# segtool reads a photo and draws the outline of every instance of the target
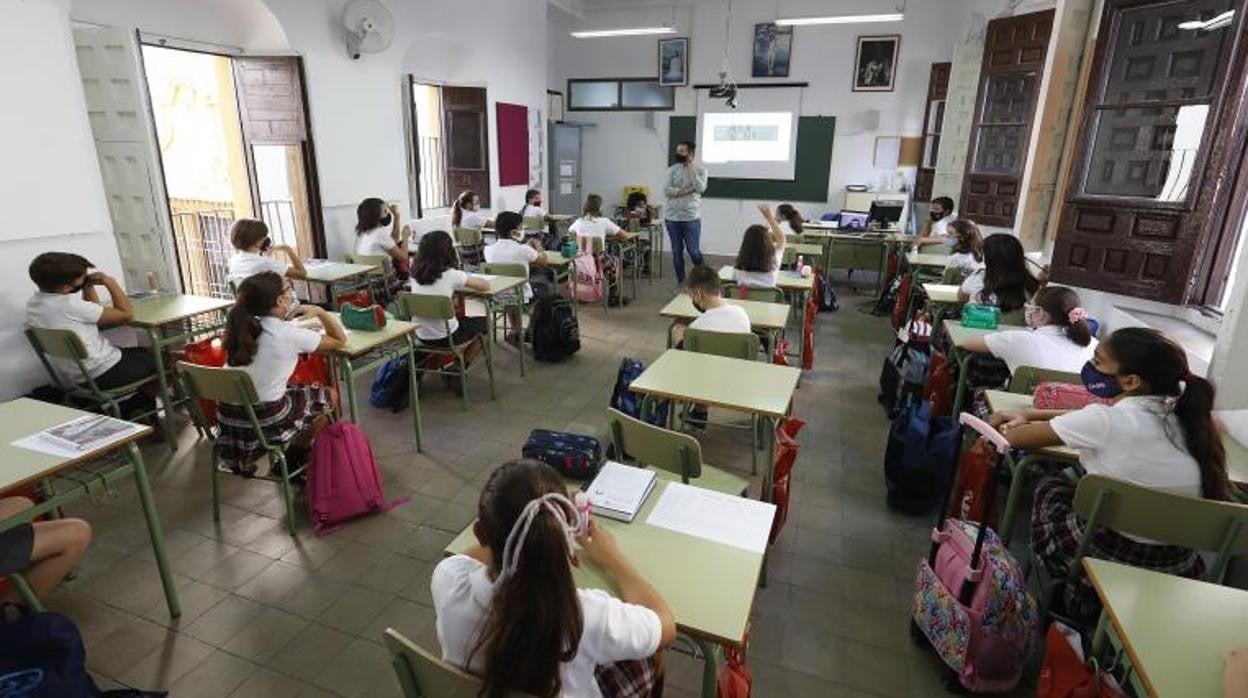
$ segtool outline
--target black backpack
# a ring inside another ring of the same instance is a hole
[[[573,313],[571,303],[566,299],[553,296],[539,295],[535,301],[531,316],[531,332],[534,357],[539,361],[550,362],[558,362],[580,350],[579,325]]]

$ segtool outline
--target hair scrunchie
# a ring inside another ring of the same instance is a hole
[[[1086,321],[1089,317],[1088,313],[1081,307],[1075,307],[1068,312],[1068,320],[1071,325],[1081,321]]]

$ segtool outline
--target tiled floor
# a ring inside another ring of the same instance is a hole
[[[109,682],[170,690],[173,696],[388,696],[400,694],[380,639],[383,628],[393,625],[426,647],[437,647],[428,579],[443,546],[473,518],[478,489],[489,469],[518,452],[525,435],[535,426],[603,435],[604,411],[621,357],[651,360],[663,351],[666,326],[656,313],[674,292],[669,265],[667,278],[641,286],[641,298],[623,310],[580,309],[583,350],[558,366],[528,362],[528,377],[519,377],[512,349],[498,350],[498,401],[490,402],[483,377],[471,379],[469,411],[437,381],[427,381],[421,393],[427,453],[415,454],[409,413],[390,414],[362,406],[389,495],[411,497],[408,503],[384,515],[358,521],[327,537],[315,538],[304,521],[295,539],[285,531],[279,494],[272,484],[225,477],[221,523],[212,522],[206,446],[188,429],[174,457],[159,443],[146,450],[184,611],[176,622],[168,617],[142,519],[132,488],[99,505],[82,504],[71,511],[90,520],[97,536],[77,576],[54,594],[49,606],[72,616],[85,635],[90,669]],[[944,693],[936,659],[908,639],[908,609],[914,564],[927,547],[926,521],[907,518],[886,511],[881,467],[886,421],[875,401],[878,367],[890,343],[886,321],[858,311],[867,299],[842,286],[842,310],[818,315],[815,368],[804,375],[794,411],[809,423],[801,434],[790,518],[771,559],[769,586],[758,591],[749,655],[757,696],[936,696]],[[740,432],[712,428],[705,439],[707,461],[747,474],[750,467]],[[668,696],[691,697],[699,684],[699,666],[676,654],[669,661]]]

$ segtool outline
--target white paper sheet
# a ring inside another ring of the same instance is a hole
[[[487,281],[491,281],[497,278],[500,275],[475,273],[471,275],[474,278],[478,278]]]
[[[15,441],[11,445],[60,457],[75,458],[123,440],[133,434],[143,429],[142,425],[131,423],[101,415],[91,415],[78,418]]]
[[[656,503],[647,520],[647,524],[759,553],[764,553],[776,509],[775,505],[747,498],[729,495],[678,483],[669,483]]]

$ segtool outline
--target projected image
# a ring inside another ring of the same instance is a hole
[[[778,141],[780,137],[780,129],[776,126],[734,125],[716,127],[712,138],[717,141]]]
[[[794,112],[736,112],[703,112],[702,119],[699,152],[712,177],[732,177],[756,179],[778,179],[791,180],[793,176],[793,159],[795,155],[796,119]]]

